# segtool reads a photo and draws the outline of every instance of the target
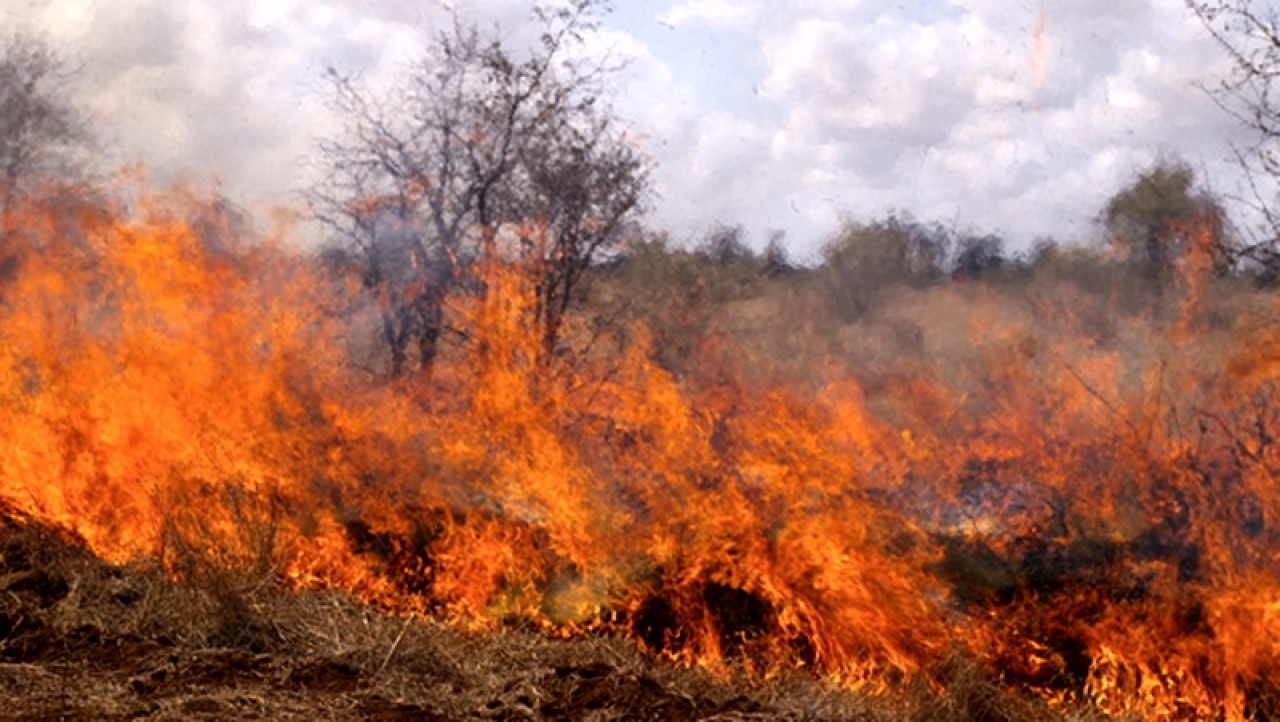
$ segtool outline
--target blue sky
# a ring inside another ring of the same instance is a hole
[[[1215,82],[1228,69],[1223,55],[1179,0],[633,0],[619,3],[589,47],[631,60],[616,84],[615,108],[639,134],[657,163],[658,193],[649,222],[680,240],[695,238],[716,223],[742,223],[756,243],[782,229],[798,256],[812,258],[845,218],[868,219],[896,210],[966,229],[1005,232],[1018,248],[1041,236],[1083,241],[1097,233],[1091,220],[1109,196],[1162,154],[1185,157],[1221,192],[1239,184],[1228,144],[1247,140],[1195,84]],[[279,0],[269,3],[252,0],[0,0],[0,23],[41,29],[81,69],[76,77],[92,116],[121,161],[143,160],[159,177],[215,182],[232,198],[253,205],[290,202],[307,180],[314,139],[332,131],[319,77],[327,65],[360,72],[374,82],[393,83],[442,17],[442,0]],[[453,0],[461,12],[508,29],[514,43],[526,36],[529,3],[519,0]]]
[[[663,4],[652,2],[635,2],[621,5],[608,19],[608,25],[628,33],[646,47],[653,55],[678,72],[680,79],[693,86],[700,101],[710,107],[731,112],[746,114],[769,112],[769,106],[753,90],[762,73],[752,37],[748,31],[733,28],[673,27],[660,12],[654,13]]]

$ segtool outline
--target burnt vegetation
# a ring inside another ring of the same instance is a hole
[[[604,8],[583,0],[535,16],[542,33],[525,49],[456,18],[392,93],[335,69],[326,76],[345,130],[317,148],[322,177],[306,197],[330,244],[316,253],[260,239],[248,215],[221,198],[96,184],[82,154],[92,145],[61,82],[71,76],[42,41],[18,37],[0,59],[0,434],[0,695],[16,715],[83,717],[473,719],[1271,719],[1280,713],[1280,492],[1280,333],[1274,243],[1233,226],[1228,208],[1176,157],[1140,170],[1097,211],[1092,237],[1015,248],[998,234],[946,227],[901,214],[848,222],[809,263],[792,259],[781,232],[761,244],[730,223],[683,243],[645,226],[649,162],[606,103],[611,68],[583,62],[580,44]],[[1276,21],[1241,4],[1192,5],[1242,65],[1217,96],[1262,133],[1254,172],[1272,174],[1269,75]]]

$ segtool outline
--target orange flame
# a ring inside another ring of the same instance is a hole
[[[377,382],[348,361],[356,325],[325,309],[358,307],[354,290],[282,244],[239,245],[225,227],[192,224],[199,197],[145,197],[138,211],[33,209],[24,218],[20,261],[0,296],[0,493],[11,506],[77,531],[96,552],[111,560],[158,559],[176,576],[230,568],[259,568],[301,586],[333,586],[400,610],[429,610],[480,627],[516,615],[561,632],[608,626],[678,660],[713,666],[741,658],[762,674],[803,665],[849,684],[883,689],[917,677],[930,680],[957,649],[978,658],[1009,683],[1058,702],[1083,698],[1114,714],[1241,719],[1280,681],[1280,570],[1276,563],[1277,365],[1272,327],[1233,330],[1239,353],[1224,353],[1199,325],[1120,319],[1163,363],[1078,340],[1083,322],[1068,315],[1017,318],[976,296],[970,362],[882,379],[874,395],[835,362],[816,385],[763,384],[727,368],[711,383],[682,382],[654,364],[647,332],[638,327],[551,369],[530,326],[536,280],[517,261],[496,259],[482,269],[484,293],[460,299],[450,312],[472,342],[446,350],[430,382]],[[1208,281],[1192,258],[1186,298],[1200,298]],[[568,328],[571,344],[587,337],[586,328]]]

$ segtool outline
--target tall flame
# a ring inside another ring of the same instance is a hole
[[[547,360],[531,324],[535,280],[517,264],[494,262],[482,270],[484,290],[449,309],[472,342],[447,350],[430,381],[382,382],[350,362],[356,290],[282,244],[237,245],[224,230],[193,222],[201,199],[174,194],[143,199],[137,211],[36,209],[23,216],[20,260],[0,294],[0,492],[10,505],[78,532],[97,553],[111,560],[153,559],[177,576],[248,566],[303,586],[333,586],[394,609],[428,610],[475,626],[518,615],[564,633],[597,626],[625,631],[656,652],[711,667],[743,659],[763,674],[801,665],[853,685],[881,688],[935,675],[956,651],[981,659],[997,677],[1051,700],[1086,699],[1115,714],[1242,719],[1280,682],[1280,567],[1277,563],[1277,344],[1274,326],[1210,327],[1203,264],[1187,263],[1185,303],[1171,323],[1121,319],[1148,342],[1148,356],[1081,341],[1087,321],[1043,309],[1020,319],[975,296],[969,363],[897,372],[871,391],[834,361],[805,384],[768,383],[728,366],[711,382],[681,381],[654,364],[646,330],[626,327],[592,347],[586,327],[568,327],[573,360]]]

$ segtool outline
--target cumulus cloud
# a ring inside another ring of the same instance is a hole
[[[796,212],[797,241],[812,249],[831,231],[830,220],[848,214],[865,217],[904,208],[928,219],[1008,233],[1023,247],[1041,235],[1083,239],[1098,208],[1137,171],[1164,154],[1180,154],[1225,186],[1237,175],[1227,158],[1229,141],[1241,131],[1195,85],[1225,73],[1226,59],[1187,10],[1179,4],[1146,0],[1027,4],[1020,9],[992,0],[892,4],[859,2],[831,3],[790,0],[769,4],[749,33],[736,29],[752,46],[741,66],[759,70],[758,92],[778,114],[746,114],[753,132],[734,131],[739,137],[770,137],[774,152],[752,172],[776,182],[757,184],[738,207],[756,229]],[[685,189],[675,195],[702,198],[704,208],[732,207],[716,196],[745,190],[716,176],[700,185],[706,154],[686,157]],[[721,133],[719,128],[696,122],[687,133]],[[700,149],[709,141],[698,140],[685,144]]]
[[[218,182],[231,197],[244,202],[281,203],[306,182],[304,158],[314,151],[314,138],[331,128],[321,84],[324,69],[331,66],[360,73],[374,81],[390,79],[421,53],[425,40],[444,19],[444,7],[385,1],[317,0],[260,3],[249,0],[227,0],[217,3],[172,3],[155,0],[47,0],[33,13],[28,2],[0,0],[0,16],[12,25],[43,32],[69,60],[92,120],[118,162],[144,161],[159,179],[188,178],[201,183]],[[527,16],[527,7],[513,0],[476,2],[473,12],[479,20],[518,27]]]
[[[619,3],[600,33],[588,39],[589,51],[631,61],[617,81],[615,104],[657,161],[658,200],[651,221],[682,239],[720,222],[740,222],[761,242],[770,229],[785,230],[801,255],[810,255],[844,218],[906,209],[926,219],[1007,232],[1022,245],[1041,235],[1083,238],[1094,213],[1133,173],[1162,154],[1177,153],[1207,172],[1221,188],[1236,182],[1227,143],[1241,131],[1194,84],[1224,74],[1227,60],[1181,3],[1158,0],[1080,0],[1012,5],[1000,0],[931,0],[909,3],[874,3],[861,0],[673,0],[657,3]],[[358,72],[374,83],[390,83],[421,50],[443,17],[445,3],[339,0],[223,0],[218,3],[172,3],[152,0],[0,0],[0,23],[42,28],[80,70],[77,79],[108,145],[118,148],[119,160],[144,160],[163,178],[187,173],[199,180],[219,179],[235,199],[281,201],[308,181],[304,160],[313,150],[313,138],[330,130],[320,78],[327,65]],[[484,23],[499,25],[514,43],[533,43],[525,0],[455,0],[459,11]]]

